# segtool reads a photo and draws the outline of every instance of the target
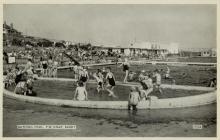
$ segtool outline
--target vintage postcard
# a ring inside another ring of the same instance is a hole
[[[20,3],[5,1],[2,5],[3,16],[2,23],[2,74],[3,91],[2,98],[2,138],[17,137],[119,137],[140,137],[144,138],[155,137],[174,137],[191,138],[189,137],[217,138],[217,12],[218,6],[216,0],[211,3],[179,3],[119,3],[109,4],[99,3],[52,3],[48,2]]]

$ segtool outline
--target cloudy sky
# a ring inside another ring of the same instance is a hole
[[[5,20],[9,25],[12,21],[15,28],[21,31],[25,34],[53,39],[74,41],[77,42],[88,42],[101,44],[118,45],[125,46],[131,43],[135,40],[138,42],[147,41],[166,43],[174,42],[179,43],[180,47],[187,48],[198,47],[203,48],[212,47],[216,47],[216,5],[4,5],[4,11],[3,15]]]

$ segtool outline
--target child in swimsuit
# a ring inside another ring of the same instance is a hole
[[[124,80],[124,84],[125,83],[129,82],[127,81],[129,72],[129,67],[130,65],[127,58],[125,58],[125,62],[124,62],[119,66],[123,66],[123,71],[125,72],[125,76],[123,82]]]
[[[84,86],[82,81],[79,81],[78,84],[78,86],[75,91],[74,100],[83,101],[88,100],[87,93],[87,92]]]
[[[170,70],[168,66],[167,69],[165,76],[165,79],[170,79]]]
[[[80,82],[81,80],[86,88],[86,83],[89,79],[89,77],[87,69],[84,67],[84,68],[80,70],[79,75],[79,80]]]
[[[155,87],[160,93],[161,94],[162,94],[161,83],[161,75],[159,73],[158,69],[156,69],[153,74],[153,78],[154,76],[156,78],[156,82],[154,83]]]
[[[143,75],[140,79],[141,86],[138,88],[140,93],[143,100],[146,100],[148,96],[153,90],[153,86],[152,79],[151,79],[149,74],[144,74],[146,75]]]
[[[99,94],[100,90],[103,90],[104,89],[103,84],[104,81],[103,80],[104,78],[102,74],[100,69],[98,69],[97,73],[93,73],[95,74],[93,75],[97,82],[97,90]]]
[[[53,62],[52,75],[53,77],[57,77],[57,73],[58,63],[56,60]]]
[[[111,72],[111,68],[109,67],[108,66],[107,71],[106,80],[108,80],[108,85],[106,90],[110,93],[109,94],[108,96],[117,97],[114,93],[113,90],[115,86],[115,79],[113,73]]]
[[[42,72],[43,77],[46,77],[48,74],[47,69],[48,71],[47,67],[48,69],[47,62],[48,61],[43,61],[42,64],[42,69],[43,67]]]
[[[132,109],[136,111],[137,109],[137,107],[136,107],[140,100],[140,96],[138,92],[137,92],[135,87],[131,87],[130,91],[131,91],[129,95],[128,106],[128,110],[131,110],[131,106],[132,108]]]
[[[12,85],[14,84],[15,86],[15,80],[14,75],[11,68],[8,70],[8,72],[6,78],[4,82],[5,84],[5,88],[7,88]]]
[[[79,74],[78,70],[78,66],[76,65],[73,66],[74,75],[74,79],[78,79],[78,72]]]
[[[51,56],[48,61],[48,76],[51,77],[52,77],[52,76],[53,72],[52,74],[53,70],[53,61]]]
[[[133,81],[134,79],[134,77],[136,73],[132,71],[130,71],[128,76],[130,81]]]

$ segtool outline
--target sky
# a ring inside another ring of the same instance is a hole
[[[107,45],[113,45],[126,46],[134,42],[143,42],[145,41],[163,43],[172,43],[170,42],[178,43],[181,48],[211,48],[216,47],[217,21],[216,15],[216,5],[167,5],[169,4],[161,5],[124,5],[100,5],[96,4],[84,5],[75,4],[69,5],[51,5],[47,4],[35,5],[3,5],[3,17],[7,24],[13,23],[15,29],[17,29],[25,34],[52,39],[72,41],[77,42]]]

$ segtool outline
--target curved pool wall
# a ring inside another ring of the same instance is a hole
[[[199,90],[208,91],[207,93],[198,95],[183,97],[174,98],[160,99],[155,98],[157,97],[151,96],[150,100],[144,101],[139,102],[138,106],[136,107],[139,109],[150,109],[171,108],[177,108],[188,107],[199,106],[209,104],[216,102],[216,92],[214,88],[204,87],[191,86],[175,85],[162,85],[163,88],[183,89],[188,90]],[[99,109],[97,108],[108,109],[127,109],[128,102],[126,101],[76,101],[70,100],[54,99],[35,97],[26,96],[14,94],[14,93],[5,89],[4,88],[3,94],[4,92],[4,96],[18,100],[23,101],[39,104],[51,105],[67,107],[89,108],[94,108]],[[39,78],[39,80],[45,80],[72,81],[77,81],[73,79],[59,78]],[[134,83],[132,84],[124,84],[120,82],[117,82],[118,86],[119,85],[125,86],[138,85]],[[91,83],[95,83],[95,81],[90,81]]]
[[[158,61],[150,61],[146,60],[144,61],[130,61],[131,64],[141,64],[139,65],[147,64],[158,65],[156,64],[163,65],[182,66],[190,65],[205,66],[215,66],[216,68],[217,64],[218,63],[209,63],[193,62],[174,62]],[[117,62],[119,63],[114,62],[110,62],[108,63],[104,63],[88,64],[83,64],[83,66],[89,66],[87,67],[96,66],[111,65],[121,64],[123,62]],[[73,67],[75,67],[70,65],[68,66],[61,66],[57,68],[59,69],[68,69]],[[40,69],[40,68],[36,70],[38,71],[42,69]]]

